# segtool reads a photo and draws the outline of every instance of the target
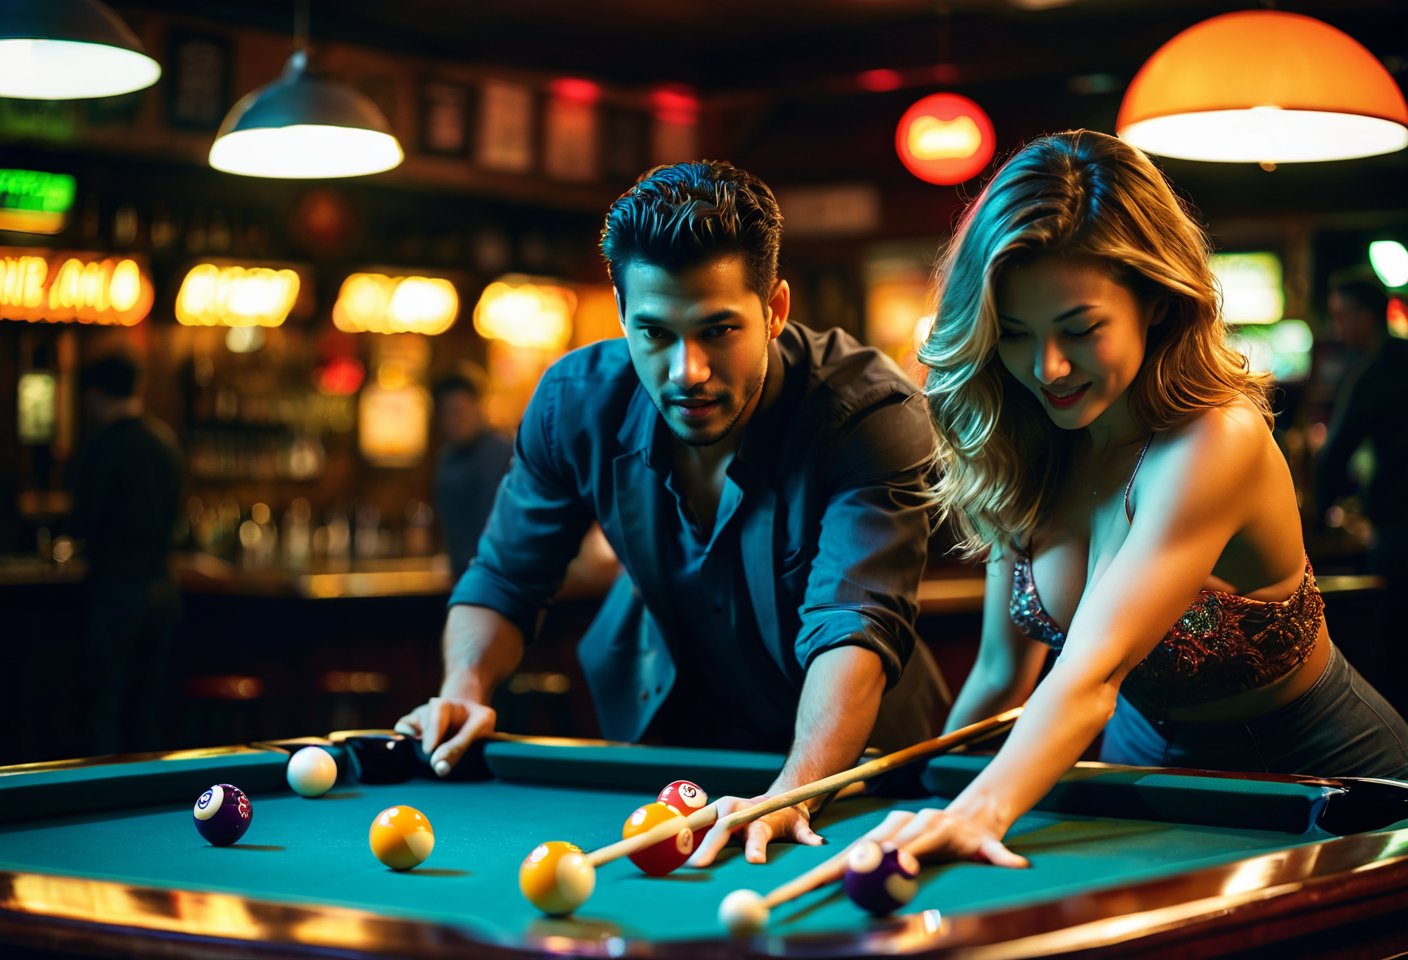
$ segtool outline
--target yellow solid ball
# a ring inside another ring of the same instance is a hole
[[[520,890],[529,901],[542,912],[551,916],[561,916],[569,914],[586,902],[593,892],[595,883],[595,869],[578,847],[563,841],[549,841],[538,846],[527,856],[520,867],[519,878]]]
[[[429,821],[420,811],[408,806],[394,806],[381,811],[373,821],[369,834],[369,843],[373,853],[379,861],[394,870],[406,870],[421,864],[432,852],[435,841],[433,830]]]

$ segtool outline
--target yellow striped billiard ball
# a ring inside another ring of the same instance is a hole
[[[580,848],[564,841],[547,841],[534,848],[521,864],[519,874],[520,890],[529,901],[542,912],[551,916],[563,916],[571,913],[583,904],[593,893],[595,882],[595,869]]]
[[[406,870],[421,864],[432,852],[435,840],[430,822],[420,811],[408,806],[394,806],[381,811],[372,823],[369,834],[369,842],[372,852],[379,861],[394,870]]]

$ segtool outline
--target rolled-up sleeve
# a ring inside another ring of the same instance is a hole
[[[561,586],[568,562],[575,556],[594,516],[562,455],[559,414],[563,382],[548,372],[530,402],[516,437],[512,465],[501,482],[475,558],[453,589],[448,603],[483,606],[503,615],[521,629],[526,640],[535,637],[539,615]]]
[[[818,468],[818,483],[827,496],[821,523],[818,548],[810,566],[794,651],[804,669],[821,652],[845,645],[858,645],[875,651],[882,660],[889,685],[895,684],[916,643],[917,590],[926,564],[931,521],[930,496],[935,460],[934,434],[921,396],[895,399],[860,412],[847,421]]]

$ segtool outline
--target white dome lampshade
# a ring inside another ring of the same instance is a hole
[[[137,36],[110,8],[96,0],[0,0],[0,97],[47,100],[64,100],[115,96],[149,87],[161,77],[161,66],[147,54]]]
[[[306,52],[300,49],[292,55],[279,79],[248,94],[235,105],[223,121],[209,155],[210,166],[225,172],[250,176],[292,179],[314,179],[359,176],[382,172],[398,166],[405,156],[384,115],[369,98],[348,86],[308,74]]]
[[[1342,31],[1311,17],[1275,10],[1251,10],[1220,15],[1187,28],[1154,53],[1133,78],[1123,100],[1116,124],[1117,135],[1148,152],[1181,159],[1230,162],[1281,163],[1336,160],[1390,153],[1408,146],[1408,105],[1394,78],[1368,50]]]

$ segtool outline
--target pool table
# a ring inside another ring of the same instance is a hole
[[[624,860],[601,866],[594,895],[570,918],[542,917],[517,891],[517,865],[540,840],[567,839],[588,850],[614,842],[626,817],[672,779],[693,778],[712,794],[750,795],[765,788],[782,761],[777,755],[574,742],[515,740],[488,743],[453,781],[374,767],[376,737],[334,738],[0,768],[0,955],[517,957],[526,956],[729,957],[960,956],[971,960],[1038,956],[1391,956],[1408,946],[1408,810],[1404,786],[1384,781],[1329,781],[1081,764],[1009,833],[1010,844],[1033,864],[1021,872],[968,862],[925,866],[917,898],[895,918],[870,919],[834,885],[777,908],[762,934],[735,940],[720,928],[716,909],[727,892],[744,887],[765,893],[827,857],[894,808],[941,804],[981,769],[985,756],[953,754],[922,766],[922,797],[862,796],[835,801],[815,819],[830,847],[774,846],[767,865],[749,865],[733,847],[711,868],[649,879]],[[378,810],[405,803],[424,811],[436,833],[434,853],[417,869],[394,873],[372,858],[367,831]],[[234,847],[210,847],[192,827],[191,805],[206,786],[220,781],[240,785],[254,801],[253,825]],[[289,751],[311,741],[327,745],[339,761],[340,780],[328,795],[308,800],[288,790],[283,773]],[[383,736],[387,752],[407,746]]]

